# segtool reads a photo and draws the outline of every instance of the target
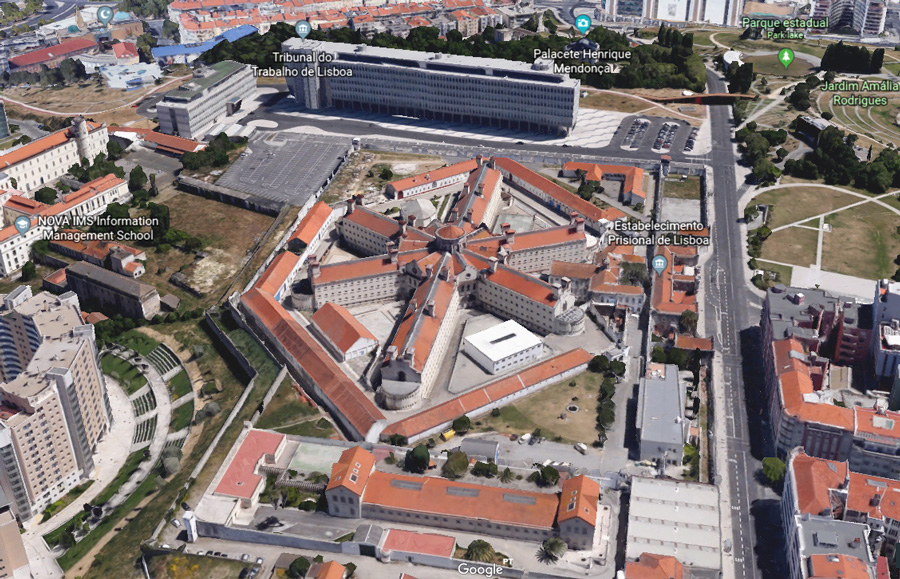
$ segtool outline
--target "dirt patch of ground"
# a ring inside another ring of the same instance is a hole
[[[854,196],[825,187],[807,186],[794,187],[778,189],[763,193],[752,200],[756,204],[772,205],[768,225],[772,229],[788,224],[802,221],[816,215],[840,208],[862,200]]]
[[[323,196],[323,200],[332,203],[360,194],[366,195],[369,200],[377,201],[388,182],[439,168],[447,164],[441,157],[383,152],[366,150],[355,154],[341,169]],[[390,173],[382,175],[383,169],[389,169]],[[383,176],[390,177],[384,180]]]
[[[900,220],[900,216],[879,204],[870,203],[828,216],[826,222],[832,226],[832,231],[824,234],[822,264],[823,269],[843,274],[870,279],[879,279],[892,276],[897,267],[893,260],[900,254],[900,237],[897,233],[897,225]]]
[[[761,259],[808,267],[816,262],[816,256],[818,232],[813,230],[795,227],[790,227],[773,233],[765,242],[762,251]]]

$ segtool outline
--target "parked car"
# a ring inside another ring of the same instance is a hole
[[[574,445],[575,450],[584,455],[588,454],[587,453],[587,445],[583,443],[579,442]]]
[[[177,519],[173,519],[171,522],[171,523],[174,527],[179,528],[181,527],[181,521]]]

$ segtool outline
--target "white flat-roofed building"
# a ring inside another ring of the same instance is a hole
[[[717,570],[721,569],[721,552],[722,538],[720,526],[719,493],[715,485],[674,480],[632,477],[627,533],[626,561],[635,561],[644,553],[675,557],[686,566]]]
[[[512,368],[528,364],[540,358],[543,352],[543,343],[540,338],[512,319],[495,326],[464,338],[464,351],[477,363],[492,374],[500,373]]]
[[[460,56],[342,43],[289,39],[281,46],[287,60],[309,60],[313,62],[287,62],[288,67],[298,70],[298,74],[287,78],[289,90],[300,105],[308,109],[342,108],[534,132],[566,134],[575,126],[581,81],[553,71],[553,61],[538,59],[532,64],[507,60]],[[327,70],[329,75],[316,75],[315,70]]]
[[[156,107],[160,126],[159,132],[196,140],[203,139],[208,131],[218,122],[240,109],[244,100],[255,96],[257,89],[256,80],[249,66],[232,61],[222,61],[211,66],[196,70],[192,79],[178,88],[168,92]]]

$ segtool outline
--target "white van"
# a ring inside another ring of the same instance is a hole
[[[579,442],[574,445],[574,448],[580,453],[584,455],[588,454],[587,453],[587,448],[586,444]]]

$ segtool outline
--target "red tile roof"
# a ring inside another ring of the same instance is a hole
[[[181,155],[186,152],[196,152],[205,148],[206,144],[193,140],[177,136],[169,135],[147,129],[139,129],[127,127],[111,127],[107,130],[112,134],[135,134],[145,141],[155,144],[157,149],[178,155]]]
[[[409,438],[448,423],[461,415],[476,411],[491,403],[543,381],[575,368],[590,361],[591,355],[585,350],[578,348],[564,353],[527,368],[515,375],[497,380],[477,389],[403,419],[388,426],[382,435],[386,438],[395,433]]]
[[[429,533],[420,533],[397,529],[390,529],[382,547],[385,552],[398,551],[444,557],[452,557],[456,543],[455,537]]]
[[[810,579],[870,579],[869,569],[867,564],[858,558],[841,554],[814,554],[809,557]]]
[[[579,162],[568,162],[563,165],[563,171],[573,171],[582,170],[587,173],[586,179],[590,181],[599,181],[603,178],[604,174],[621,175],[624,177],[623,190],[623,194],[627,194],[632,193],[645,199],[646,195],[642,190],[643,174],[643,170],[637,167],[616,165],[603,165],[591,163]]]
[[[119,42],[112,46],[114,54],[117,59],[130,58],[134,58],[139,56],[137,48],[135,44],[130,42]]]
[[[411,367],[420,372],[424,370],[425,364],[431,352],[446,313],[455,295],[455,284],[439,278],[436,267],[432,277],[424,282],[418,287],[401,320],[391,345],[397,347],[397,357],[401,357],[411,347],[414,351]],[[426,313],[429,297],[434,300],[433,314]],[[392,360],[386,355],[384,362],[386,365]]]
[[[56,45],[28,52],[8,59],[11,68],[16,68],[34,65],[50,61],[56,58],[63,57],[70,54],[80,53],[98,45],[95,41],[87,37],[68,40],[60,43]]]
[[[554,287],[549,284],[538,279],[503,265],[499,265],[494,273],[489,273],[490,262],[485,258],[467,250],[462,253],[466,260],[483,273],[488,281],[497,284],[546,306],[552,307],[559,301],[553,297]]]
[[[291,274],[299,266],[300,258],[295,254],[289,251],[283,251],[276,256],[260,277],[254,286],[256,289],[267,292],[274,297]]]
[[[713,338],[704,338],[694,337],[682,334],[677,334],[675,340],[675,347],[677,348],[689,350],[696,350],[698,349],[704,352],[709,352],[713,351]]]
[[[394,181],[388,184],[398,193],[425,183],[437,181],[446,178],[464,173],[469,173],[477,169],[477,162],[473,159],[456,163],[448,166]]]
[[[347,309],[340,305],[331,302],[327,302],[315,312],[311,318],[312,323],[342,352],[346,354],[352,346],[362,339],[377,340],[366,327],[361,324]]]
[[[362,495],[374,467],[375,459],[373,454],[358,446],[344,451],[337,462],[332,465],[331,475],[326,490],[331,490],[339,487],[345,488],[358,495]]]
[[[378,256],[369,258],[323,265],[320,268],[320,275],[313,280],[313,286],[321,284],[341,281],[369,276],[380,275],[399,271],[402,266],[411,261],[418,261],[431,253],[425,249],[403,252],[399,252],[398,257],[398,263],[393,264],[387,256]]]
[[[317,202],[309,211],[300,222],[290,237],[288,241],[298,240],[308,246],[310,245],[331,215],[333,211],[331,207],[323,202]]]
[[[388,508],[392,510],[476,519],[549,530],[553,527],[559,502],[556,494],[515,490],[501,487],[491,487],[451,481],[443,478],[402,475],[376,471],[370,477],[363,496],[363,504]]]
[[[597,526],[597,506],[600,498],[601,490],[598,483],[584,475],[580,475],[568,479],[563,483],[557,520],[561,523],[574,518],[578,518],[593,526]]]
[[[563,205],[577,212],[581,215],[595,223],[605,220],[611,221],[624,218],[625,213],[615,208],[602,209],[563,188],[557,184],[511,159],[502,157],[498,157],[494,159],[497,166],[503,172],[512,174],[540,190]]]
[[[34,215],[40,213],[50,206],[32,199],[27,198],[17,195],[11,195],[8,199],[4,206],[14,211],[28,215]]]
[[[66,280],[66,270],[64,267],[52,272],[43,279],[52,284],[61,286],[65,284]]]
[[[599,268],[597,265],[584,263],[574,263],[559,261],[553,261],[550,269],[549,276],[567,277],[571,279],[590,279],[594,274],[598,273]]]
[[[696,247],[687,248],[676,246],[659,246],[655,255],[663,255],[667,260],[667,267],[663,272],[655,277],[652,295],[652,303],[655,310],[663,313],[680,314],[686,311],[698,312],[697,294],[691,294],[686,291],[676,289],[676,281],[690,282],[691,278],[683,274],[683,266],[676,264],[676,256],[696,255]]]
[[[343,579],[347,569],[342,565],[334,561],[328,561],[319,568],[315,576],[315,579]]]
[[[511,252],[523,251],[539,247],[545,247],[582,241],[586,239],[585,231],[578,231],[575,225],[564,225],[555,227],[514,234],[513,243],[506,243],[504,235],[469,241],[466,246],[467,249],[488,258],[496,255],[502,247]]]
[[[221,495],[245,499],[251,499],[264,477],[256,473],[257,465],[265,455],[274,455],[286,436],[282,434],[254,429],[249,431],[216,488],[215,493]]]
[[[886,518],[900,521],[900,481],[850,472],[846,506],[847,510],[865,514],[874,519],[882,519]]]
[[[675,557],[643,553],[637,562],[627,562],[625,569],[625,579],[683,579],[683,566]]]
[[[800,453],[793,457],[790,465],[796,490],[796,507],[800,514],[807,514],[819,516],[826,512],[830,517],[832,510],[831,490],[840,488],[845,485],[848,479],[849,469],[846,462],[837,462],[813,457]]]

